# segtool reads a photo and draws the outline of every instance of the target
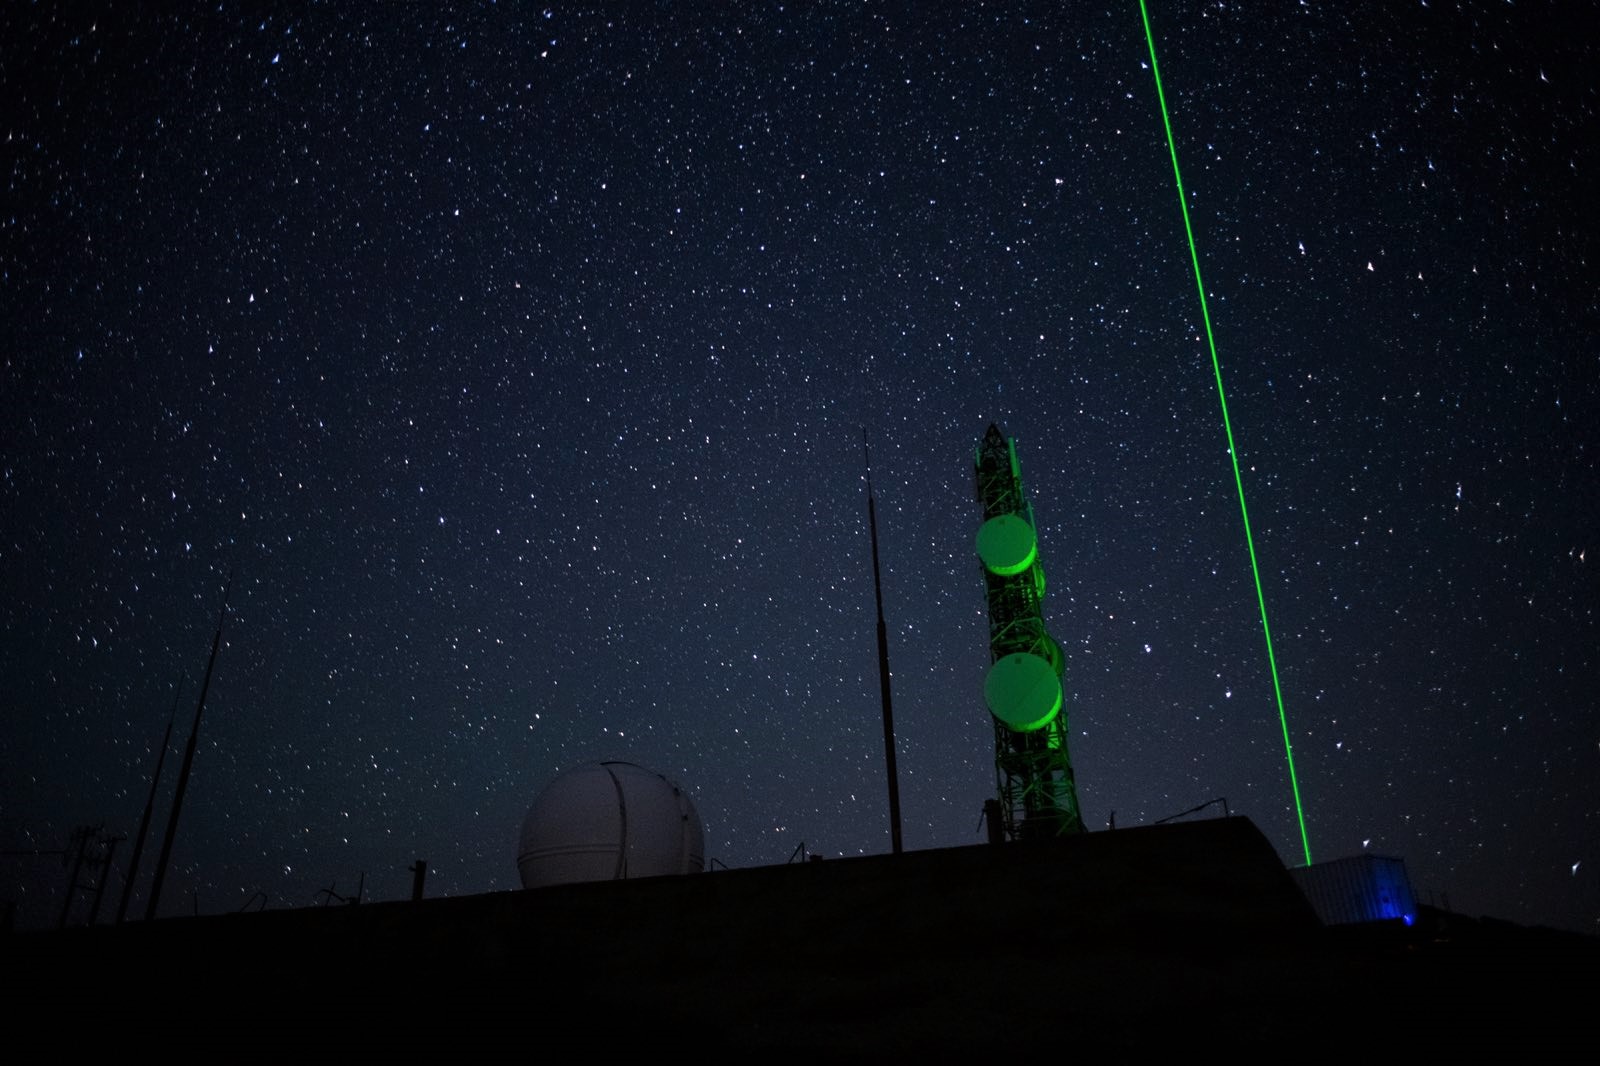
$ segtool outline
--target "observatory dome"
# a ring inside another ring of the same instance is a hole
[[[665,777],[629,762],[606,761],[582,765],[561,774],[540,793],[524,820],[519,843],[518,870],[524,887],[702,872],[704,864],[703,825],[688,793]]]

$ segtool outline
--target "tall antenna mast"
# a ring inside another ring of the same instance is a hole
[[[130,901],[150,823],[155,799],[174,724],[183,682],[183,674],[181,670],[175,691],[173,706],[158,755],[158,759],[152,777],[150,789],[141,819],[116,917],[116,924],[122,924]]]
[[[891,829],[892,852],[897,855],[902,853],[902,828],[898,787],[886,626],[883,606],[875,502],[871,478],[870,455],[865,427],[862,427],[863,445],[868,493],[868,506],[877,617],[877,645],[880,679]]]
[[[174,800],[156,870],[153,887],[147,905],[145,917],[147,921],[154,918],[158,905],[196,749],[201,721],[218,652],[231,589],[232,575],[230,570],[212,648],[203,681],[194,723],[187,744]]]

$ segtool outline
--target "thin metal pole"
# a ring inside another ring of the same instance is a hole
[[[151,895],[147,903],[145,920],[152,920],[157,910],[196,749],[200,725],[218,652],[227,609],[232,576],[230,572],[212,648],[204,678],[194,723],[188,740],[175,795],[156,871]]]
[[[866,430],[862,428],[868,492],[869,525],[871,541],[877,618],[876,631],[882,705],[891,829],[892,852],[897,855],[902,853],[902,824],[899,798],[886,627],[882,597],[875,500],[872,485],[869,451]]]
[[[93,830],[86,826],[75,829],[74,834],[77,840],[77,850],[68,887],[58,925],[58,929],[65,929],[77,888],[79,876],[84,859],[85,852],[89,838]]]
[[[117,845],[125,838],[118,836],[110,839],[107,843],[107,851],[101,866],[101,873],[98,879],[94,900],[90,913],[88,925],[92,926],[96,924],[104,895],[106,884],[113,868],[113,859]]]
[[[155,799],[181,694],[183,675],[181,670],[174,696],[174,702],[158,755],[158,759],[152,778],[150,789],[141,819],[116,917],[116,924],[122,924],[130,901],[150,823]]]

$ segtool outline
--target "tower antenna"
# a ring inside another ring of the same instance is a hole
[[[1063,694],[1064,653],[1042,622],[1041,603],[1046,581],[1038,557],[1038,541],[1032,508],[1025,495],[1014,445],[995,424],[991,424],[975,454],[976,489],[984,518],[975,543],[984,572],[992,663],[985,680],[984,695],[995,728],[999,831],[1010,839],[1050,837],[1084,832],[1067,745],[1068,731]],[[992,817],[995,807],[985,804]]]
[[[151,895],[147,903],[145,919],[149,921],[154,918],[159,902],[185,794],[196,750],[200,726],[219,648],[233,576],[231,570],[225,587],[223,601],[211,651],[203,681],[194,723],[187,743],[173,804],[156,869]]]
[[[174,701],[152,776],[150,789],[141,819],[116,917],[116,924],[122,924],[130,901],[150,823],[155,799],[178,708],[184,676],[180,669],[174,695]]]
[[[875,503],[871,477],[870,454],[865,426],[862,432],[868,496],[868,509],[877,618],[876,631],[881,694],[891,830],[892,854],[902,854],[902,825],[899,798],[886,627],[883,604]]]

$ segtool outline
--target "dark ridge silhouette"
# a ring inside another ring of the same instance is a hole
[[[453,898],[191,918],[16,935],[4,941],[15,1017],[42,1031],[97,1019],[85,1039],[119,1040],[154,1017],[180,1018],[184,1047],[223,1046],[242,1051],[439,1045],[532,1054],[652,1050],[968,1056],[1031,1052],[1222,1048],[1325,1053],[1331,1048],[1438,1049],[1577,1039],[1600,992],[1600,943],[1592,938],[1422,911],[1418,924],[1322,928],[1264,837],[1247,819],[1232,818],[1024,842]]]

